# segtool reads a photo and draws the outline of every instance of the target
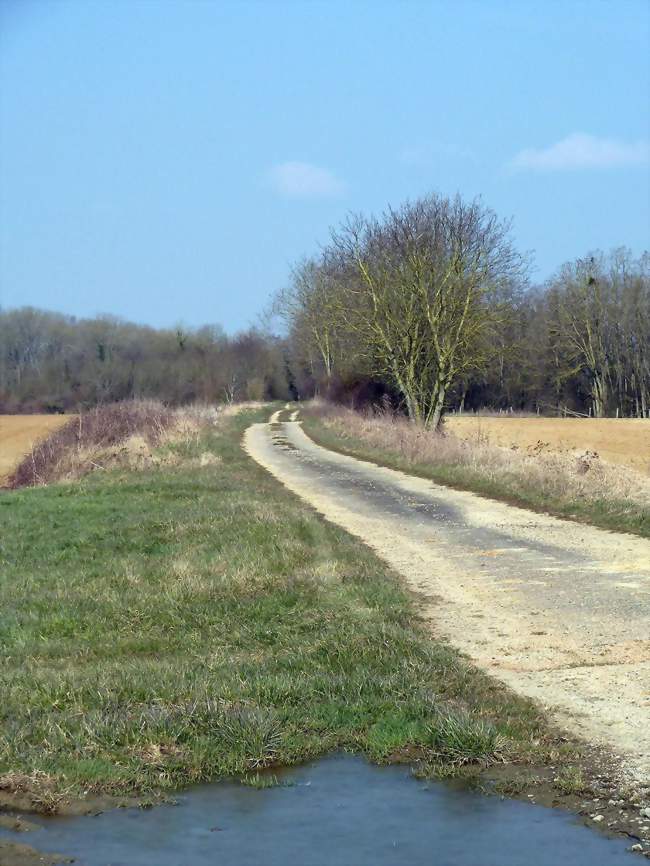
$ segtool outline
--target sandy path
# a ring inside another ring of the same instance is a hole
[[[650,542],[630,535],[609,532],[512,507],[323,449],[310,440],[296,421],[280,422],[276,412],[270,424],[255,424],[246,431],[245,446],[251,456],[327,518],[362,539],[399,572],[422,600],[423,611],[437,633],[445,636],[483,668],[518,691],[541,701],[561,724],[592,742],[607,746],[621,756],[624,772],[637,782],[650,784]]]

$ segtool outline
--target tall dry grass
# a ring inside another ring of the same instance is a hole
[[[547,451],[535,446],[528,449],[508,448],[492,444],[479,434],[473,439],[463,440],[450,433],[427,431],[401,416],[384,411],[364,414],[318,401],[311,411],[321,427],[346,447],[352,446],[359,455],[359,443],[367,448],[365,456],[412,469],[440,480],[543,508],[547,504],[566,512],[574,508],[595,507],[604,512],[610,507],[618,513],[627,512],[647,525],[650,514],[650,479],[631,469],[606,463],[592,452],[559,453]]]
[[[106,469],[119,465],[141,468],[165,462],[173,462],[174,456],[171,452],[165,455],[155,454],[155,449],[162,445],[195,439],[206,425],[216,423],[219,413],[216,408],[199,404],[178,408],[170,408],[155,400],[133,400],[99,406],[76,417],[35,446],[9,477],[7,486],[13,489],[30,486],[40,486],[62,480],[73,480],[94,471]]]

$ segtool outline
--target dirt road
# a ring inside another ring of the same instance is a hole
[[[328,451],[312,443],[295,420],[297,413],[275,413],[269,424],[255,424],[246,432],[245,447],[257,461],[330,520],[358,536],[401,573],[422,600],[423,612],[437,633],[444,635],[482,667],[521,693],[538,699],[564,727],[615,751],[629,780],[650,786],[650,542],[630,535],[613,533],[513,507]]]

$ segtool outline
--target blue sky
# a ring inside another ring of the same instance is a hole
[[[647,248],[650,234],[650,61],[650,5],[645,0],[476,2],[335,2],[208,2],[160,0],[0,0],[0,303],[4,308],[29,304],[83,316],[106,312],[155,325],[221,323],[230,331],[253,323],[271,293],[284,283],[292,261],[314,250],[348,210],[376,211],[427,191],[479,195],[500,214],[512,218],[518,246],[535,252],[535,279],[543,280],[564,261],[594,249],[628,244],[636,254]]]

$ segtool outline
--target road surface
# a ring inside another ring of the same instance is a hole
[[[422,611],[434,630],[470,656],[475,663],[519,692],[539,700],[563,727],[616,753],[629,780],[650,786],[650,541],[627,534],[610,532],[518,508],[329,451],[316,445],[303,431],[295,411],[275,412],[269,423],[252,425],[245,435],[245,448],[254,459],[330,520],[363,540],[403,576],[422,603]]]

